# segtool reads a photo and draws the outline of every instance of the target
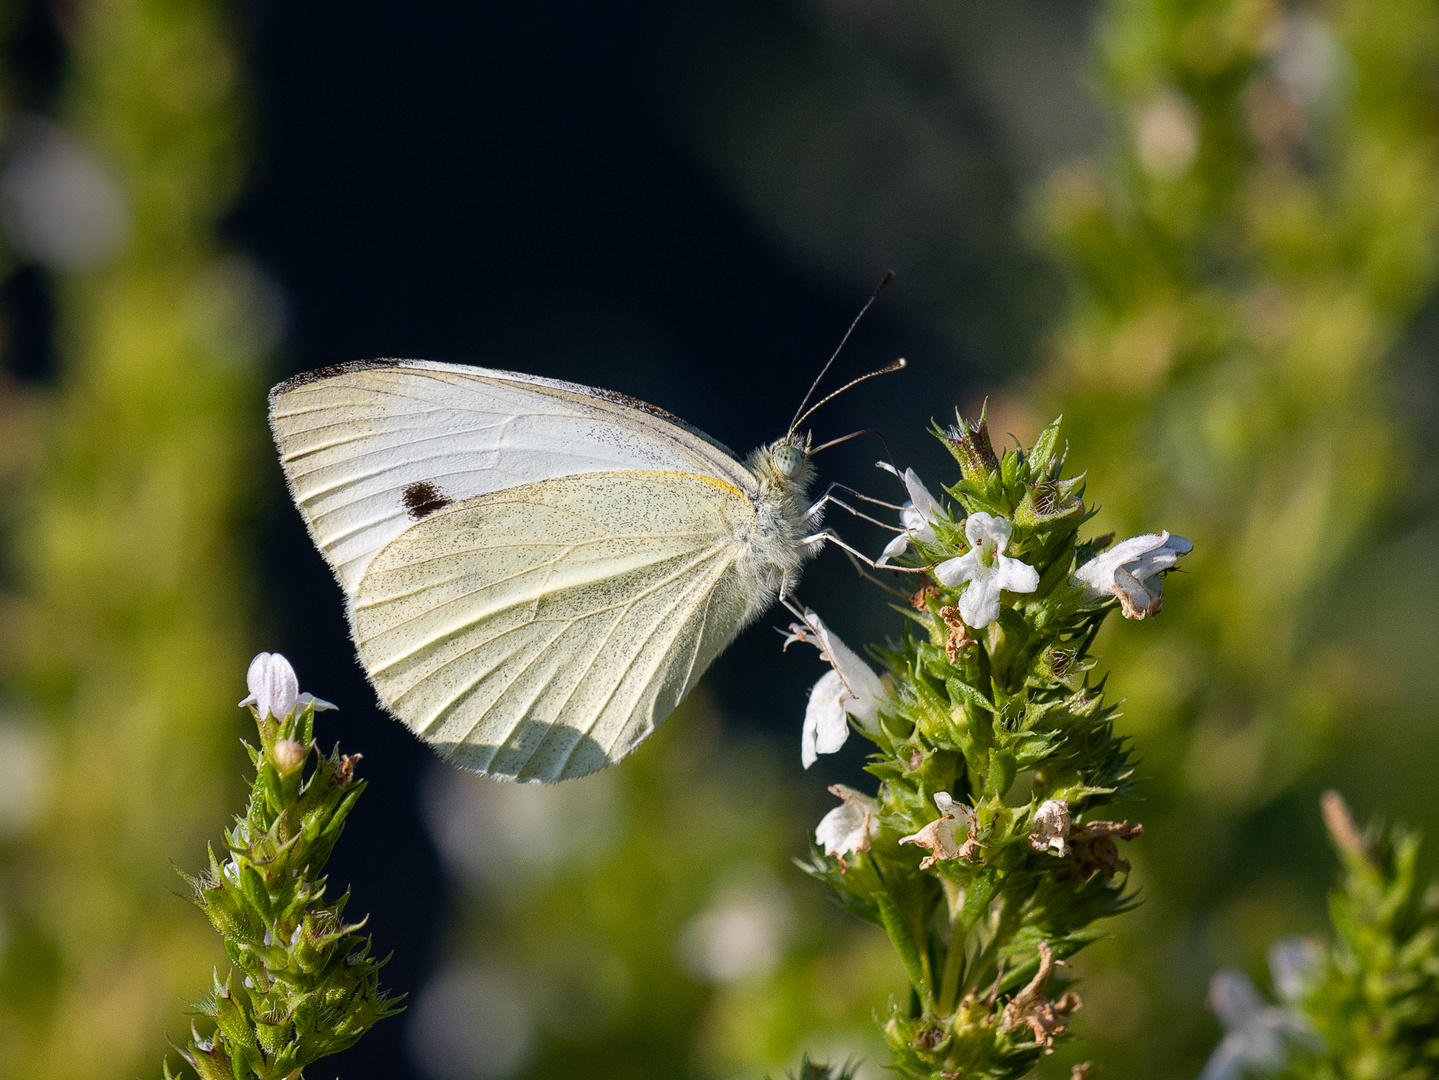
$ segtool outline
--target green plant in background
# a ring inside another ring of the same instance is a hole
[[[848,1063],[837,1068],[832,1068],[824,1064],[813,1061],[806,1055],[802,1060],[798,1071],[786,1074],[790,1080],[853,1080],[856,1070],[856,1066]]]
[[[1065,414],[1068,435],[1106,501],[1100,522],[1121,531],[1160,519],[1195,539],[1194,584],[1185,607],[1144,638],[1118,632],[1104,642],[1130,703],[1122,730],[1145,738],[1145,824],[1168,841],[1147,851],[1137,869],[1148,903],[1102,952],[1107,970],[1127,972],[1097,1051],[1126,1071],[1168,1073],[1194,1060],[1211,1038],[1196,1007],[1213,966],[1251,960],[1278,926],[1305,923],[1303,893],[1289,882],[1320,854],[1301,823],[1316,773],[1395,791],[1396,772],[1433,725],[1426,706],[1428,579],[1414,544],[1385,546],[1384,519],[1415,477],[1395,372],[1403,333],[1434,285],[1439,215],[1439,9],[1428,3],[1354,0],[1314,6],[1242,0],[1117,0],[1107,6],[1098,37],[1103,88],[1119,136],[1106,169],[1076,168],[1056,177],[1045,205],[1074,294],[1037,396]]]
[[[1270,951],[1270,966],[1280,1006],[1267,1004],[1243,971],[1220,971],[1211,980],[1210,1003],[1227,1030],[1206,1067],[1201,1080],[1237,1080],[1246,1074],[1279,1075],[1288,1080],[1342,1080],[1361,1077],[1412,1080],[1435,1075],[1439,1064],[1439,885],[1421,888],[1418,870],[1419,837],[1408,829],[1374,827],[1361,834],[1340,794],[1331,790],[1322,797],[1324,819],[1343,866],[1342,884],[1330,896],[1330,940],[1294,938],[1279,942]]]
[[[206,1037],[195,1030],[180,1054],[202,1080],[298,1080],[305,1065],[352,1046],[376,1022],[399,1011],[398,1002],[379,989],[379,962],[369,955],[370,942],[358,934],[365,920],[347,925],[342,917],[349,893],[325,904],[324,866],[365,783],[354,778],[359,756],[321,755],[313,740],[315,711],[335,707],[300,691],[292,666],[279,654],[261,653],[249,667],[247,699],[260,735],[258,749],[245,745],[256,771],[247,811],[224,836],[228,858],[222,865],[211,849],[208,869],[195,878],[182,873],[193,899],[221,935],[234,970],[222,980],[216,974],[212,994],[195,1008],[215,1025]],[[317,761],[306,778],[306,765],[313,752]],[[173,1080],[167,1061],[162,1071],[167,1080]]]
[[[959,503],[952,516],[908,470],[905,528],[884,559],[934,575],[903,610],[914,623],[884,656],[889,688],[810,611],[792,628],[798,640],[813,640],[833,666],[812,692],[804,729],[818,752],[836,751],[853,725],[877,747],[866,768],[882,781],[874,798],[838,784],[831,789],[844,803],[821,822],[808,872],[832,885],[845,908],[885,929],[909,976],[908,1000],[892,1003],[883,1029],[900,1076],[1020,1078],[1052,1051],[1082,1002],[1058,967],[1105,932],[1094,923],[1132,907],[1128,868],[1115,841],[1138,837],[1141,827],[1096,816],[1131,789],[1134,768],[1127,741],[1113,734],[1114,709],[1088,675],[1094,636],[1112,610],[1142,620],[1161,609],[1160,577],[1191,549],[1188,541],[1166,534],[1080,540],[1080,530],[1092,515],[1082,501],[1084,477],[1063,478],[1058,420],[1031,447],[994,455],[984,416],[937,433],[959,461],[962,479],[947,490]]]
[[[183,1000],[206,982],[222,954],[200,920],[176,920],[176,901],[163,887],[169,859],[193,860],[222,821],[236,784],[228,749],[237,718],[215,696],[245,663],[247,546],[240,523],[251,514],[248,484],[263,445],[262,374],[255,363],[266,343],[255,315],[263,291],[247,264],[220,249],[215,230],[242,183],[243,84],[220,4],[206,0],[84,0],[65,9],[67,68],[51,122],[12,113],[5,118],[15,169],[23,157],[29,173],[7,172],[12,209],[44,210],[47,194],[80,191],[83,206],[20,218],[27,257],[46,263],[53,276],[58,322],[55,384],[31,391],[44,429],[6,427],[7,448],[35,434],[32,461],[8,493],[4,618],[0,622],[0,688],[7,736],[17,731],[32,749],[22,769],[8,753],[7,764],[26,782],[32,818],[0,844],[4,946],[0,964],[0,1078],[85,1080],[146,1074],[185,1022]]]
[[[1318,1038],[1301,1051],[1290,1073],[1298,1080],[1338,1080],[1349,1077],[1390,1077],[1408,1080],[1439,1074],[1439,890],[1435,885],[1421,886],[1418,870],[1419,838],[1412,830],[1373,828],[1361,835],[1340,795],[1331,791],[1324,796],[1324,816],[1344,869],[1341,886],[1329,898],[1333,939],[1300,975],[1298,1000]]]

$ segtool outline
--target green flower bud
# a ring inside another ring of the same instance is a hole
[[[956,413],[957,425],[951,427],[941,438],[959,464],[964,480],[984,484],[998,472],[999,463],[992,447],[987,427],[987,402],[977,421],[971,422]]]
[[[276,767],[282,776],[294,772],[303,764],[306,756],[306,749],[297,742],[289,739],[278,740],[270,753]]]

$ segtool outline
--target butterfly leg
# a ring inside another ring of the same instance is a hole
[[[844,511],[848,511],[858,518],[893,532],[904,532],[904,528],[878,519],[855,509],[846,502],[835,495],[835,489],[839,489],[880,506],[888,506],[898,512],[899,508],[879,499],[874,499],[840,483],[832,483],[826,491],[804,514],[804,521],[819,525],[820,517],[829,503],[833,503]]]
[[[823,495],[805,512],[805,521],[816,520],[830,502],[855,516],[895,533],[904,532],[904,528],[877,519],[856,509],[833,494],[837,489],[866,502],[898,511],[902,510],[900,506],[868,496],[846,485],[836,482],[830,484]]]
[[[822,544],[827,541],[834,544],[865,565],[876,570],[889,570],[897,572],[926,573],[933,566],[917,567],[909,567],[893,565],[881,566],[873,560],[844,541],[831,529],[827,528],[800,539],[799,543],[803,545]]]

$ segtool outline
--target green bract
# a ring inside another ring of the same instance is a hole
[[[994,454],[983,418],[937,434],[960,462],[961,479],[947,490],[959,504],[950,521],[934,521],[935,541],[914,540],[897,564],[930,571],[968,551],[963,520],[980,512],[1013,525],[1005,554],[1034,568],[1040,583],[1031,593],[1002,593],[997,617],[976,629],[961,619],[963,589],[926,582],[911,598],[904,634],[893,648],[878,650],[894,686],[880,707],[876,749],[866,769],[881,780],[876,805],[859,793],[837,788],[847,805],[823,832],[835,856],[816,845],[804,870],[834,886],[842,905],[886,930],[908,972],[912,993],[882,1022],[898,1074],[907,1077],[1020,1077],[1065,1034],[1069,1016],[1080,1004],[1057,965],[1101,935],[1095,920],[1127,910],[1135,901],[1116,842],[1139,835],[1140,826],[1097,819],[1097,811],[1128,792],[1134,767],[1127,742],[1115,735],[1101,684],[1091,684],[1089,649],[1103,620],[1117,607],[1113,597],[1090,598],[1071,574],[1109,542],[1083,543],[1079,531],[1088,519],[1081,477],[1063,479],[1058,420],[1045,429],[1031,449]]]

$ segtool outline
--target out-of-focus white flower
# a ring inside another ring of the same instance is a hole
[[[1034,850],[1042,851],[1053,849],[1062,858],[1068,853],[1067,838],[1070,831],[1071,820],[1067,801],[1050,799],[1042,803],[1034,814],[1032,832],[1029,841]]]
[[[876,800],[846,785],[834,784],[827,790],[844,801],[842,805],[831,810],[822,819],[815,831],[815,840],[823,849],[825,854],[841,858],[848,853],[869,851],[872,841],[880,835],[879,815],[880,807]]]
[[[975,861],[980,846],[977,837],[977,815],[968,805],[955,801],[949,793],[941,791],[934,794],[934,801],[941,814],[940,818],[924,826],[918,833],[903,837],[899,840],[899,844],[914,844],[928,849],[932,853],[921,861],[919,869],[929,869],[936,861],[957,859],[962,856]],[[962,845],[956,838],[956,828],[962,816],[969,836]]]
[[[469,964],[441,969],[420,989],[409,1014],[408,1039],[411,1057],[430,1080],[506,1080],[521,1071],[532,1048],[538,1019],[525,997],[523,986],[506,972],[492,967]]]
[[[876,564],[882,566],[905,551],[912,539],[933,543],[936,537],[931,524],[938,518],[945,515],[944,511],[912,469],[908,467],[902,474],[892,465],[886,462],[876,462],[878,467],[891,473],[900,479],[910,497],[901,509],[901,521],[904,531],[895,536],[886,546]]]
[[[806,608],[804,624],[793,623],[785,642],[786,647],[795,641],[808,641],[820,648],[822,658],[831,664],[832,670],[821,677],[811,691],[802,732],[802,763],[808,769],[820,754],[834,753],[843,746],[850,732],[845,714],[852,715],[863,730],[877,733],[879,700],[885,693],[883,682],[874,671],[827,628],[817,614]]]
[[[1282,17],[1280,37],[1270,61],[1275,76],[1301,107],[1312,112],[1330,103],[1342,81],[1346,59],[1344,52],[1333,32],[1323,20],[1307,12],[1287,10]]]
[[[1272,1073],[1283,1067],[1287,1059],[1289,1041],[1296,1039],[1313,1039],[1313,1034],[1304,1018],[1292,1010],[1269,1005],[1259,994],[1248,976],[1238,971],[1224,970],[1215,973],[1211,980],[1208,1003],[1225,1029],[1225,1035],[1209,1060],[1200,1076],[1200,1080],[1239,1080],[1248,1071]]]
[[[699,980],[722,984],[765,975],[772,971],[783,959],[791,937],[794,915],[789,895],[781,884],[766,873],[758,873],[728,887],[681,929],[676,942],[676,949],[681,966]]]
[[[1274,988],[1285,1001],[1295,1002],[1302,997],[1318,965],[1320,958],[1320,948],[1313,939],[1300,937],[1290,937],[1275,942],[1268,951],[1268,961]]]
[[[0,709],[0,842],[28,828],[44,810],[51,796],[54,785],[53,766],[54,755],[50,737],[44,726]]]
[[[0,221],[10,242],[18,251],[60,271],[78,271],[109,264],[125,245],[130,225],[130,211],[114,167],[83,139],[52,123],[33,117],[20,120],[17,144],[0,174]]]
[[[1030,565],[1004,555],[1013,530],[1010,521],[977,511],[966,518],[965,531],[972,548],[963,555],[940,563],[934,570],[935,577],[946,586],[953,587],[968,583],[959,599],[959,613],[965,624],[979,630],[990,624],[998,616],[1001,590],[1022,593],[1034,592],[1040,582],[1038,572]]]
[[[1073,573],[1074,578],[1084,585],[1087,600],[1097,600],[1110,594],[1119,598],[1125,618],[1140,619],[1158,614],[1162,605],[1161,574],[1175,567],[1178,558],[1192,551],[1193,544],[1185,538],[1166,533],[1146,534],[1128,539],[1091,559]]]
[[[1136,151],[1141,163],[1150,174],[1161,180],[1174,180],[1187,173],[1197,155],[1200,143],[1200,123],[1195,109],[1184,96],[1172,89],[1164,89],[1139,111],[1135,121]]]
[[[623,834],[624,820],[617,777],[612,769],[561,784],[502,784],[482,775],[434,761],[421,788],[420,809],[446,869],[468,888],[480,891],[532,886],[559,871],[576,872],[607,856]]]
[[[262,652],[253,659],[247,672],[247,684],[250,694],[239,703],[239,707],[254,706],[260,718],[285,719],[298,706],[312,705],[315,711],[334,710],[336,706],[311,694],[299,692],[297,675],[289,662],[282,654]]]

